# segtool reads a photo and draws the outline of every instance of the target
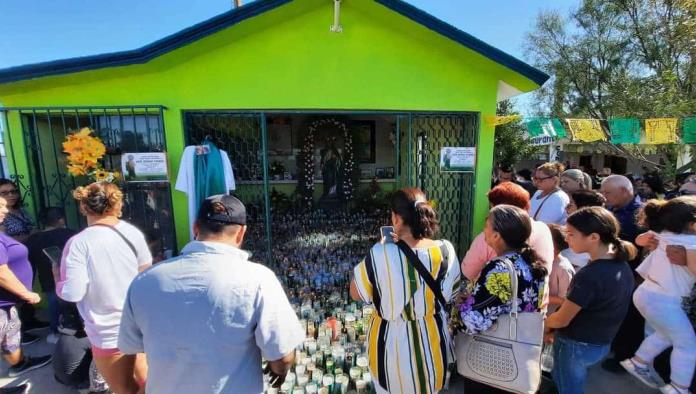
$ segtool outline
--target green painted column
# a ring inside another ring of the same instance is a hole
[[[190,240],[189,231],[191,224],[188,218],[188,200],[186,194],[175,190],[176,179],[178,172],[182,154],[185,146],[182,111],[177,108],[166,108],[163,113],[163,118],[168,157],[172,199],[172,211],[177,242],[177,246],[180,251]]]
[[[472,240],[478,234],[483,231],[485,221],[489,208],[487,194],[490,189],[491,181],[491,176],[493,168],[494,148],[495,127],[483,122],[483,116],[479,113],[479,131],[477,145],[477,158],[475,180],[475,190],[474,213],[471,238]],[[495,114],[496,108],[495,104],[486,113]]]

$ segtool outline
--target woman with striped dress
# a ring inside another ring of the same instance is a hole
[[[438,302],[438,298],[406,256],[395,243],[384,240],[372,247],[368,255],[354,270],[354,278],[351,282],[351,295],[353,299],[373,304],[375,309],[367,329],[369,367],[378,393],[435,393],[442,389],[446,380],[448,364],[453,363],[453,347],[444,306]],[[391,218],[394,229],[394,236],[407,244],[430,274],[448,303],[452,300],[460,278],[460,267],[452,244],[444,240],[432,240],[439,227],[436,213],[420,189],[408,188],[397,191],[393,196],[391,204]]]

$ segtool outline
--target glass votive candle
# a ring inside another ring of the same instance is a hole
[[[318,391],[318,387],[316,383],[308,383],[305,389],[306,394],[317,394]]]
[[[293,389],[292,394],[305,394],[305,392],[304,388],[303,388],[298,387]]]
[[[299,364],[295,366],[295,375],[296,373],[298,380],[299,378],[299,377],[304,375],[306,371],[306,365],[302,364]]]
[[[359,379],[355,381],[356,389],[357,394],[366,394],[367,392],[367,384],[364,380],[360,379]]]
[[[312,381],[320,385],[321,383],[322,385],[322,379],[324,375],[322,370],[318,369],[317,369],[313,372],[312,377]]]
[[[328,375],[324,375],[322,379],[322,384],[324,387],[328,387],[330,388],[334,383],[334,377],[330,375],[326,374]]]
[[[337,382],[340,383],[340,387],[341,391],[342,394],[346,394],[348,391],[350,380],[347,375],[343,375],[338,378],[337,377]]]
[[[358,356],[356,362],[357,367],[361,368],[363,372],[369,371],[368,370],[368,361],[367,357],[363,356]]]
[[[297,376],[297,386],[304,388],[309,382],[309,378],[307,375]]]
[[[288,372],[284,381],[289,383],[293,386],[296,380],[296,374],[292,372]]]
[[[330,394],[330,391],[328,387],[320,387],[318,391],[318,394]]]
[[[351,380],[356,381],[361,378],[362,374],[362,370],[361,368],[356,366],[357,367],[351,367],[349,371],[349,375]]]
[[[291,393],[292,385],[288,382],[284,382],[280,387],[280,391],[279,389],[280,394],[289,394]]]
[[[333,359],[327,359],[326,362],[326,373],[329,374],[333,374],[334,372],[334,363]]]

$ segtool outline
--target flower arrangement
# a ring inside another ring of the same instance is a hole
[[[106,148],[102,141],[97,137],[92,135],[93,131],[89,128],[85,127],[74,133],[68,135],[62,145],[68,161],[67,169],[69,174],[75,177],[80,176],[88,176],[98,182],[114,182],[120,179],[121,177],[119,172],[112,172],[105,170],[99,161],[102,159],[106,152]]]

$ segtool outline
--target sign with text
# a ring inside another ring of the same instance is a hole
[[[440,169],[444,172],[474,172],[476,161],[476,147],[441,147],[440,162]]]
[[[122,171],[124,179],[128,182],[155,182],[168,181],[167,158],[166,153],[156,152],[151,152],[147,153],[123,153],[121,158],[122,164]]]

